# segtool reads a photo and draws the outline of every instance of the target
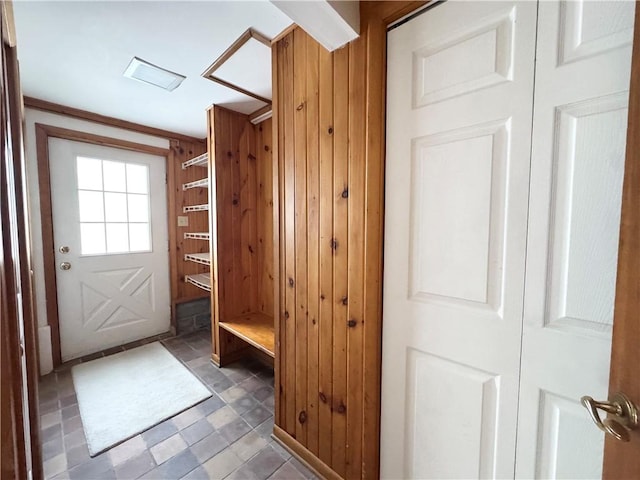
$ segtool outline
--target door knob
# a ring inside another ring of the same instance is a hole
[[[627,396],[622,393],[617,393],[608,401],[597,401],[589,396],[582,397],[581,401],[582,405],[586,408],[597,427],[606,433],[623,442],[628,442],[630,439],[629,431],[635,429],[638,425],[638,408]],[[601,410],[613,416],[602,421],[598,410]]]
[[[70,270],[71,268],[71,264],[68,262],[62,262],[60,265],[60,269],[63,270]]]
[[[69,252],[70,250],[71,249],[67,246],[61,246],[59,249],[60,253],[62,253],[64,254]]]

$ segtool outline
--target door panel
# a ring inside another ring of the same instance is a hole
[[[465,478],[514,476],[514,464],[527,210],[536,7],[532,2],[446,2],[389,33],[386,185],[381,474],[385,478]]]
[[[618,238],[625,146],[634,2],[540,2],[539,7],[529,222],[517,463],[517,476],[521,478],[600,478],[604,438],[579,403],[583,394],[606,400],[617,265]]]
[[[63,361],[168,331],[170,324],[170,308],[165,176],[165,161],[162,157],[58,139],[50,139],[51,179],[56,265],[56,276],[62,357]],[[60,270],[63,262],[70,264],[70,270]],[[61,247],[68,247],[68,252],[62,252]]]

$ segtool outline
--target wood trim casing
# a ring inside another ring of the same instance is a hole
[[[36,123],[35,127],[36,141],[36,153],[38,169],[38,183],[40,195],[40,205],[44,274],[47,320],[51,330],[52,354],[54,367],[62,363],[58,309],[55,255],[50,178],[50,163],[48,142],[49,138],[57,138],[128,150],[162,156],[168,159],[170,151],[169,150],[119,139]],[[167,176],[173,170],[167,164]],[[174,277],[174,273],[170,268],[170,278]],[[172,323],[175,318],[172,314]]]
[[[626,153],[624,173],[618,260],[609,387],[609,399],[615,392],[624,392],[636,405],[640,405],[640,384],[638,380],[637,369],[640,364],[640,321],[638,315],[640,308],[640,296],[639,292],[640,278],[640,208],[640,7],[636,2],[635,24],[630,85]],[[637,478],[640,474],[640,457],[637,452],[640,445],[640,431],[634,430],[630,432],[631,441],[626,443],[614,439],[609,435],[605,436],[603,479],[612,479]]]
[[[202,77],[253,98],[271,105],[271,100],[261,96],[213,75],[213,73],[227,61],[245,44],[252,38],[258,41],[268,47],[271,47],[272,42],[253,28],[249,28],[222,53],[201,75]]]
[[[132,122],[79,109],[39,99],[32,97],[24,96],[24,107],[33,109],[88,121],[152,136],[168,139],[180,140],[190,142],[204,142],[204,139],[181,134]]]
[[[11,1],[2,1],[2,7],[1,5],[2,13],[3,29],[2,38],[5,44],[6,44],[10,47],[16,47],[16,35],[14,19],[13,2]]]
[[[21,188],[20,193],[23,197],[18,199],[22,207],[16,209],[17,225],[22,227],[18,232],[21,237],[19,244],[19,253],[21,269],[21,284],[23,328],[26,372],[27,401],[29,413],[32,477],[37,479],[43,476],[42,451],[40,440],[40,425],[38,384],[40,368],[37,334],[37,324],[34,293],[34,284],[31,251],[31,226],[28,211],[27,192]],[[25,186],[26,168],[26,159],[24,148],[24,112],[22,100],[17,52],[14,41],[12,47],[6,49],[7,70],[10,108],[12,143],[15,166],[14,181],[17,185]]]

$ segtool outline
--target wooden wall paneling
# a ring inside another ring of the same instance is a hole
[[[333,348],[333,251],[332,247],[333,233],[333,167],[334,163],[333,150],[334,129],[333,124],[333,99],[334,95],[333,80],[333,55],[323,48],[319,48],[319,124],[320,128],[319,145],[319,207],[320,211],[319,226],[319,252],[320,268],[319,272],[320,294],[319,317],[319,413],[319,434],[318,457],[327,465],[331,463],[332,449]]]
[[[242,281],[240,289],[243,294],[243,304],[242,313],[257,311],[257,278],[257,252],[256,211],[257,205],[256,158],[255,153],[256,139],[253,125],[249,122],[248,117],[242,128],[240,138],[238,155],[237,159],[239,178],[239,205],[234,206],[240,217],[240,253]]]
[[[233,259],[231,254],[231,237],[222,235],[222,232],[231,232],[232,220],[229,214],[230,209],[225,200],[231,196],[231,180],[227,169],[221,159],[227,157],[227,152],[224,147],[228,141],[229,120],[221,109],[214,106],[211,110],[213,135],[212,156],[211,162],[215,169],[215,179],[217,195],[215,199],[215,205],[210,206],[211,215],[216,218],[216,231],[211,233],[216,235],[218,246],[218,276],[217,280],[218,290],[218,299],[228,299],[231,294],[227,290],[229,284],[228,279],[233,269]],[[229,317],[229,302],[218,301],[219,307],[219,320]]]
[[[382,270],[384,191],[385,108],[386,102],[385,80],[386,70],[386,24],[377,16],[372,14],[368,4],[362,4],[362,32],[366,42],[366,115],[365,151],[366,167],[366,193],[365,200],[366,212],[364,246],[364,317],[366,321],[363,326],[363,400],[364,404],[362,438],[363,445],[371,444],[371,439],[376,439],[374,445],[363,449],[363,465],[362,478],[378,477],[379,461],[380,411],[381,347],[382,317]]]
[[[215,138],[215,152],[214,157],[216,173],[217,194],[215,215],[217,216],[218,260],[218,275],[219,295],[217,300],[219,305],[219,322],[223,322],[241,313],[241,298],[243,294],[240,287],[242,281],[241,268],[241,241],[239,233],[240,223],[239,209],[240,181],[238,157],[239,153],[241,129],[242,115],[217,106],[213,107]],[[223,330],[219,330],[219,361],[222,365],[236,358],[235,353],[247,347],[240,339]]]
[[[305,66],[307,62],[305,45],[306,41],[305,34],[301,29],[294,30],[294,86],[294,148],[295,192],[294,200],[295,204],[295,241],[291,247],[294,251],[295,259],[295,274],[288,280],[295,294],[295,310],[289,314],[293,316],[296,327],[296,343],[299,347],[296,351],[296,368],[301,372],[308,372],[307,365],[307,304],[308,300],[307,289],[307,195],[306,184],[307,180],[306,161],[307,132],[306,127],[306,89]],[[296,375],[296,438],[302,443],[306,445],[307,439],[306,407],[307,403],[307,374]]]
[[[306,134],[307,188],[308,207],[307,226],[308,249],[307,266],[308,271],[307,282],[308,301],[306,318],[307,324],[307,411],[306,415],[307,433],[307,448],[317,456],[319,452],[319,417],[318,412],[319,394],[319,303],[320,299],[319,250],[320,231],[319,220],[319,185],[320,181],[319,166],[319,51],[320,47],[316,42],[306,41],[306,48]]]
[[[327,478],[376,478],[379,473],[380,372],[381,354],[381,293],[382,271],[386,26],[426,3],[398,1],[394,2],[361,2],[361,37],[346,47],[330,54],[322,48],[314,50],[315,42],[299,29],[286,32],[273,42],[274,130],[274,154],[278,164],[277,176],[280,229],[275,236],[278,242],[280,284],[278,342],[275,437]],[[300,426],[295,411],[306,404],[306,433]],[[295,377],[304,377],[307,383],[305,403]],[[291,272],[301,272],[306,268],[306,286],[299,285],[301,276],[291,277]],[[305,184],[300,185],[303,156],[305,160]],[[303,76],[306,87],[305,104],[300,96]],[[317,432],[315,428],[314,400],[317,404]],[[318,93],[317,111],[313,101],[316,89]],[[297,316],[305,314],[305,323]],[[312,322],[317,315],[317,328]]]
[[[366,188],[365,181],[365,130],[360,119],[365,118],[365,77],[363,73],[366,67],[365,56],[365,43],[361,41],[349,43],[349,134],[348,176],[349,180],[348,190],[346,194],[348,201],[348,253],[348,295],[347,334],[347,383],[348,387],[347,408],[346,478],[360,478],[362,473],[362,459],[363,439],[362,435],[363,393],[362,388],[363,362],[364,296],[364,255],[365,203]]]
[[[272,119],[267,119],[256,126],[256,152],[257,174],[257,209],[256,214],[257,236],[257,249],[258,301],[257,310],[265,315],[274,316],[274,297],[273,284],[274,280],[273,265],[273,250],[274,246],[273,237],[274,224],[273,213],[274,204],[273,175],[274,168],[272,154]]]
[[[349,172],[348,168],[349,152],[349,113],[348,109],[349,83],[349,48],[344,48],[334,52],[334,189],[333,193],[334,205],[334,236],[331,243],[334,262],[333,293],[332,301],[334,306],[333,327],[333,389],[332,406],[333,410],[332,441],[332,468],[341,476],[346,476],[346,444],[347,378],[347,342],[348,262],[349,250],[348,235],[349,221],[348,200]]]
[[[282,190],[282,215],[280,219],[284,227],[283,234],[280,239],[282,256],[280,260],[283,266],[281,281],[284,292],[283,316],[285,331],[285,346],[280,365],[283,366],[281,378],[284,384],[282,388],[283,396],[282,427],[290,434],[295,435],[296,411],[296,377],[297,373],[296,356],[295,292],[294,287],[288,279],[293,279],[295,272],[295,253],[293,249],[286,247],[295,243],[295,185],[294,140],[291,130],[294,109],[293,102],[293,34],[282,41],[280,51],[283,71],[281,103],[282,107],[281,129],[283,133],[281,149],[284,161],[281,166],[281,180],[286,187]]]
[[[241,237],[236,229],[241,225],[240,190],[241,185],[240,181],[239,160],[239,138],[241,131],[234,115],[227,111],[229,126],[227,133],[226,157],[221,157],[223,168],[227,168],[229,172],[227,179],[230,183],[230,197],[222,199],[224,203],[222,209],[229,209],[231,217],[230,230],[220,233],[231,239],[230,243],[232,260],[231,280],[222,276],[221,281],[230,281],[230,286],[227,290],[228,296],[222,300],[230,303],[228,315],[234,317],[242,312],[242,303],[238,287],[242,284],[243,278],[241,257],[242,251]],[[223,318],[224,322],[229,318]]]
[[[281,220],[284,224],[284,235],[281,239],[284,266],[282,271],[281,282],[282,287],[285,291],[283,316],[285,320],[286,331],[285,335],[286,343],[285,361],[286,367],[285,375],[283,428],[290,434],[295,436],[296,430],[296,377],[298,373],[298,366],[296,362],[296,354],[297,344],[295,316],[295,286],[293,282],[295,274],[295,188],[296,190],[294,137],[292,133],[283,135],[282,153],[284,157],[281,185],[283,212]],[[293,55],[294,45],[294,39],[292,35],[283,39],[281,52],[283,65],[282,92],[281,98],[282,127],[284,132],[294,124],[294,90],[293,85],[294,59]]]
[[[283,124],[283,116],[278,108],[273,108],[272,115],[272,140],[271,151],[272,155],[273,215],[273,304],[275,335],[274,384],[274,423],[278,425],[285,425],[283,410],[284,402],[284,386],[286,375],[286,359],[284,354],[283,343],[286,333],[286,328],[283,310],[285,289],[281,281],[282,277],[281,259],[283,258],[282,245],[284,238],[284,204],[281,200],[281,192],[280,187],[283,169],[283,158],[279,153],[284,143],[283,138],[284,131]],[[282,82],[277,81],[284,76],[284,65],[282,59],[283,42],[272,43],[272,91],[273,105],[278,105],[283,97],[283,91]]]

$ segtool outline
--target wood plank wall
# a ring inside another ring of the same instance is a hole
[[[365,29],[360,39],[330,54],[298,27],[274,44],[274,116],[276,124],[274,139],[278,162],[280,221],[280,299],[278,332],[280,344],[276,354],[277,388],[276,435],[286,433],[285,443],[295,440],[334,474],[346,478],[376,477],[378,470],[380,319],[382,152],[368,156],[369,141],[366,132],[376,128],[367,124],[367,88],[382,87],[382,82],[367,83],[367,34]],[[381,129],[376,129],[378,147],[382,146]]]
[[[257,261],[258,283],[258,302],[256,306],[257,311],[269,316],[273,316],[274,304],[273,239],[273,179],[272,140],[272,120],[268,119],[255,126],[256,136],[257,177],[256,182],[258,190],[257,195],[256,219],[257,223],[257,246],[258,252]]]
[[[173,304],[191,300],[208,296],[207,292],[183,281],[186,274],[204,273],[210,269],[206,266],[184,261],[184,254],[209,251],[208,241],[184,239],[184,232],[208,232],[208,212],[193,212],[186,214],[182,211],[183,206],[201,204],[206,204],[208,200],[208,192],[206,188],[199,188],[183,191],[182,184],[207,177],[207,168],[191,167],[184,170],[180,167],[183,162],[206,152],[206,142],[188,142],[184,140],[171,140],[168,161],[168,170],[169,225],[170,258],[172,269],[171,285]],[[189,227],[178,227],[178,216],[187,216],[189,220]]]
[[[216,266],[217,288],[212,291],[212,298],[218,321],[227,321],[244,313],[259,312],[273,315],[273,222],[272,209],[273,202],[271,172],[271,119],[256,126],[250,123],[247,116],[215,105],[209,111],[210,119],[210,152],[214,152],[212,162],[212,174],[216,180],[215,206],[210,207],[215,210],[214,229],[217,233],[217,249],[213,260]],[[225,332],[214,332],[214,341],[218,346],[215,353],[222,356],[247,346]],[[215,337],[219,333],[219,341]]]

